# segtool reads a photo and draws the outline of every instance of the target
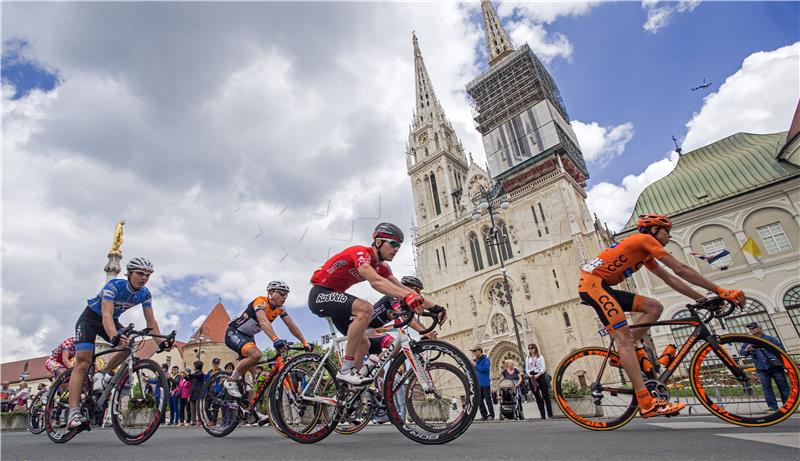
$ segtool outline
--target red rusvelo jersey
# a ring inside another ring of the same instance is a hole
[[[368,246],[352,246],[335,255],[323,264],[321,268],[315,271],[311,279],[312,284],[322,286],[338,292],[344,292],[355,284],[365,280],[357,270],[360,265],[369,264],[378,274],[384,277],[392,276],[392,272],[387,263],[378,261],[374,256],[372,248]]]

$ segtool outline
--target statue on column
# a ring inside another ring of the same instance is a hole
[[[126,221],[122,220],[117,223],[115,230],[114,238],[110,252],[111,253],[122,255],[120,248],[123,242],[123,227]]]
[[[116,225],[112,247],[108,254],[108,261],[104,269],[106,273],[106,282],[116,277],[121,271],[121,267],[120,263],[122,258],[121,246],[123,242],[123,228],[125,221],[121,220]]]

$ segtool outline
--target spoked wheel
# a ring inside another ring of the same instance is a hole
[[[56,443],[64,443],[72,439],[79,431],[67,429],[67,425],[69,414],[68,398],[69,394],[68,390],[72,369],[68,369],[60,374],[56,379],[51,386],[44,409],[44,425],[50,440]],[[84,392],[88,393],[89,391],[85,384]],[[93,416],[84,414],[89,420]]]
[[[334,414],[336,407],[338,386],[335,380],[336,371],[332,364],[326,362],[315,377],[316,368],[320,365],[322,357],[312,354],[301,354],[291,359],[277,375],[270,388],[269,394],[270,416],[277,431],[296,441],[303,443],[313,443],[322,440],[332,432],[338,421]],[[305,400],[299,395],[307,388]]]
[[[387,373],[384,388],[387,406],[392,423],[407,437],[417,442],[425,444],[442,444],[454,440],[466,431],[474,419],[478,406],[479,387],[474,367],[466,356],[459,350],[450,344],[436,340],[425,340],[412,344],[412,352],[417,360],[417,365],[430,387],[420,381],[416,374],[408,365],[405,356],[401,355],[394,359]]]
[[[166,407],[167,381],[159,365],[151,360],[139,360],[134,365],[133,369],[126,370],[115,386],[111,400],[111,410],[112,422],[115,432],[120,440],[127,444],[134,445],[141,444],[153,435],[160,425],[160,419]]]
[[[554,389],[556,401],[565,416],[582,427],[593,430],[610,430],[618,428],[626,424],[635,417],[638,404],[631,384],[624,371],[621,367],[618,355],[612,351],[610,359],[608,349],[599,347],[587,347],[571,353],[561,361],[554,375]]]
[[[730,423],[742,426],[759,427],[774,425],[788,418],[796,411],[800,401],[798,387],[800,373],[797,366],[785,352],[770,342],[753,336],[738,334],[730,334],[719,337],[720,351],[714,350],[710,342],[704,344],[695,352],[690,367],[690,381],[695,396],[706,409],[716,416]],[[757,370],[754,356],[760,356],[763,364],[771,367],[767,370]]]
[[[41,391],[33,398],[31,406],[28,410],[27,421],[27,427],[28,431],[34,434],[39,434],[43,432],[45,428],[45,394]]]
[[[364,389],[361,394],[356,407],[350,411],[345,415],[341,415],[339,421],[334,430],[338,433],[344,435],[351,435],[358,432],[368,425],[373,416],[373,413],[368,393],[368,390]],[[324,417],[332,415],[333,413],[322,412]],[[330,386],[332,382],[327,385]]]
[[[202,426],[207,433],[216,437],[223,437],[234,431],[238,426],[240,419],[240,404],[239,399],[230,396],[224,388],[223,384],[230,374],[224,371],[219,371],[206,380],[201,389],[200,411],[200,418]]]

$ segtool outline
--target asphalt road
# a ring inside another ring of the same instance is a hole
[[[66,444],[53,444],[45,434],[35,435],[24,432],[3,432],[0,436],[2,460],[144,460],[294,460],[426,460],[430,459],[443,460],[636,460],[650,459],[677,460],[796,460],[800,454],[800,418],[796,417],[770,428],[746,428],[734,426],[712,417],[686,417],[668,419],[644,420],[638,418],[623,428],[612,432],[594,432],[582,429],[565,420],[476,423],[460,438],[444,446],[424,446],[405,438],[392,425],[371,426],[352,436],[333,435],[315,445],[301,445],[278,435],[271,428],[241,427],[226,438],[212,438],[200,429],[162,427],[149,441],[139,446],[126,446],[117,439],[112,429],[96,429],[81,434]]]

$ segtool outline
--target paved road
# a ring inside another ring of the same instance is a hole
[[[158,460],[295,460],[375,460],[379,459],[428,460],[504,460],[508,459],[565,460],[639,460],[648,459],[681,460],[797,460],[800,453],[800,418],[795,417],[777,426],[759,429],[732,426],[712,417],[681,417],[669,419],[645,420],[637,419],[625,427],[614,432],[602,433],[584,430],[565,420],[481,423],[477,422],[459,439],[443,446],[424,446],[408,440],[391,426],[371,426],[353,436],[332,435],[322,442],[312,445],[301,445],[281,437],[269,428],[239,428],[225,439],[212,438],[199,429],[163,427],[145,444],[133,448],[120,443],[110,428],[81,434],[69,443],[58,445],[51,443],[45,434],[36,436],[25,432],[5,432],[0,435],[2,460],[58,460],[117,459],[151,461]]]

